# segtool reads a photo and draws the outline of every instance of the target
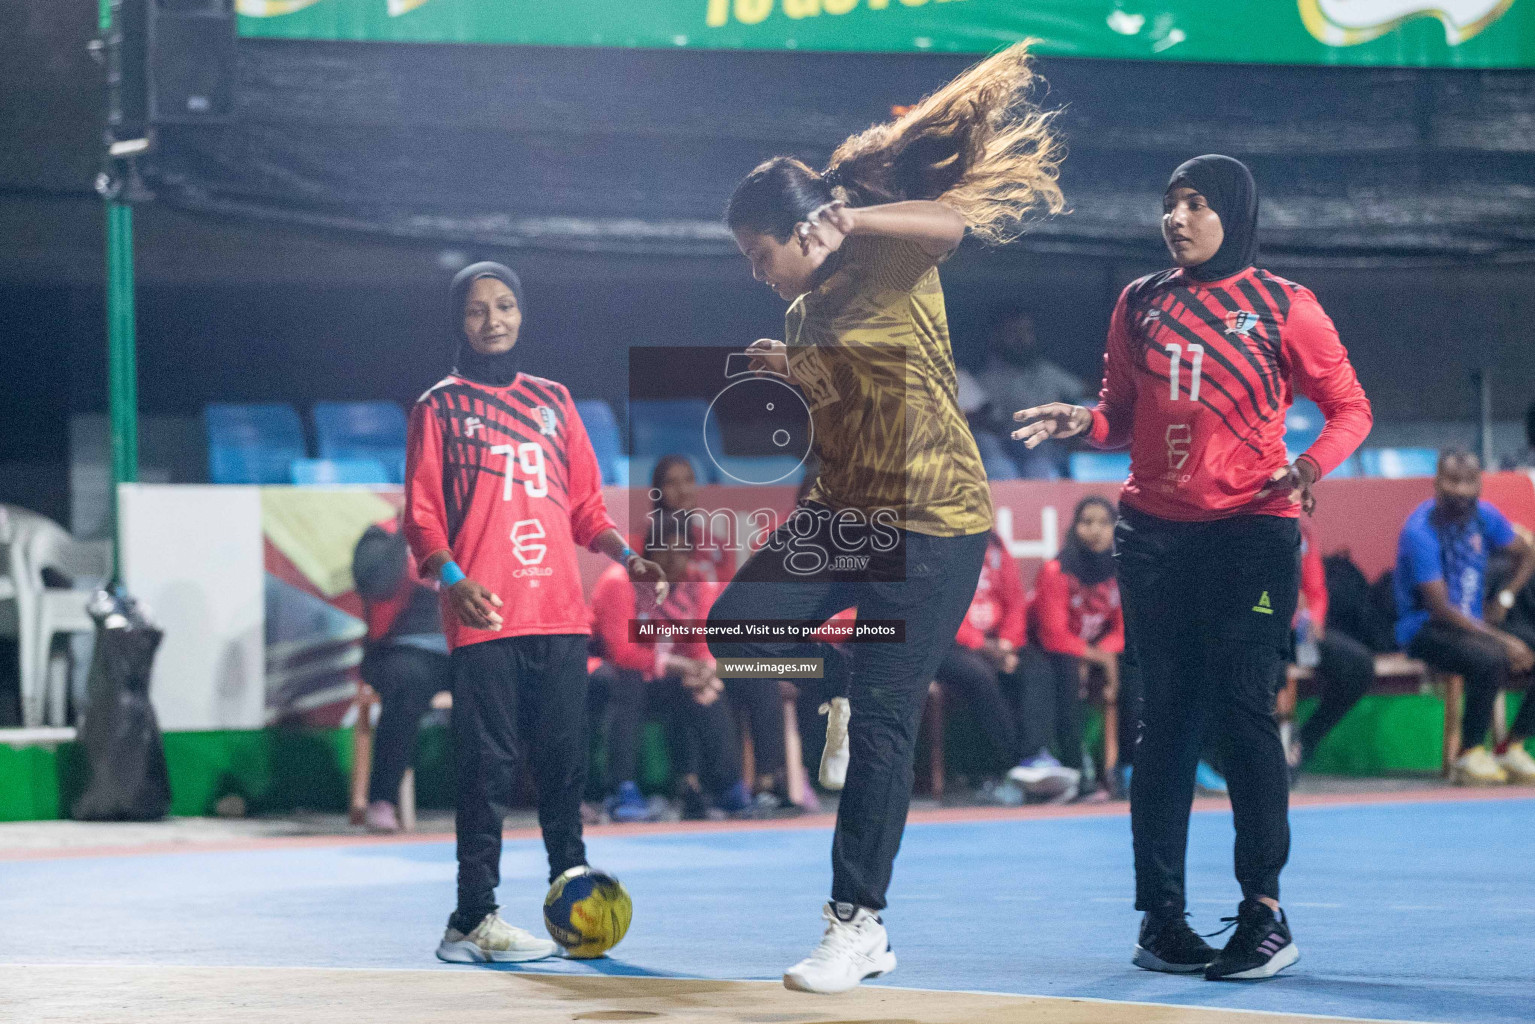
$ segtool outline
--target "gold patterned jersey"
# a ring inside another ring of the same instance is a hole
[[[835,508],[892,509],[899,527],[934,536],[962,536],[985,531],[993,525],[989,489],[977,447],[957,403],[956,380],[943,295],[934,259],[914,243],[886,238],[851,237],[839,251],[840,265],[819,287],[793,301],[785,318],[789,365],[811,411],[820,474],[809,497]]]

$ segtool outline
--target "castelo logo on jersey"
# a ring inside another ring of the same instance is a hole
[[[543,405],[537,405],[535,410],[540,420],[540,435],[553,437],[556,435],[557,423],[556,415],[552,409]]]
[[[1435,17],[1443,24],[1447,46],[1457,46],[1478,35],[1504,15],[1512,5],[1513,0],[1298,0],[1302,21],[1309,33],[1323,44],[1341,47],[1362,44],[1390,33],[1409,20],[1420,17]]]

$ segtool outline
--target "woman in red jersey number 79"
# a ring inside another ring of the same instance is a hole
[[[1248,168],[1230,157],[1211,155],[1192,159],[1176,169],[1165,191],[1162,231],[1176,267],[1135,281],[1124,290],[1111,317],[1100,403],[1093,409],[1059,403],[1018,411],[1016,437],[1029,443],[1086,434],[1097,447],[1131,447],[1132,471],[1123,491],[1116,553],[1128,638],[1143,668],[1143,730],[1135,754],[1131,791],[1137,907],[1145,913],[1133,962],[1145,969],[1203,974],[1210,980],[1270,977],[1299,958],[1279,901],[1279,875],[1289,852],[1287,764],[1273,712],[1299,586],[1297,517],[1312,508],[1311,485],[1349,456],[1371,429],[1371,408],[1332,323],[1310,290],[1255,267],[1258,191]],[[1212,729],[1224,759],[1236,827],[1235,872],[1243,893],[1232,937],[1218,953],[1197,936],[1185,921],[1185,854],[1196,763],[1205,728]],[[1296,390],[1317,402],[1328,421],[1315,443],[1290,464],[1284,443],[1285,415]]]
[[[631,551],[605,511],[596,456],[566,387],[520,371],[518,342],[524,309],[520,280],[508,267],[480,262],[462,270],[451,283],[448,316],[457,347],[453,372],[421,396],[411,413],[407,443],[405,534],[424,576],[442,583],[444,630],[451,650],[458,876],[457,906],[436,955],[452,962],[523,961],[555,955],[556,944],[502,921],[495,901],[505,811],[511,802],[515,768],[526,746],[538,793],[538,815],[553,878],[585,863],[580,806],[586,771],[587,644],[590,626],[577,567],[576,544],[604,553],[625,565],[632,581],[663,586],[660,568]]]

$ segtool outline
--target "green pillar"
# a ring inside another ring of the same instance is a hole
[[[108,200],[106,204],[106,258],[107,280],[106,297],[109,406],[112,470],[110,501],[113,547],[113,579],[120,576],[117,484],[136,480],[138,475],[138,453],[136,381],[135,298],[132,208],[126,204]],[[99,0],[99,25],[104,34],[112,29],[112,0]]]
[[[112,467],[111,516],[113,541],[120,542],[117,497],[118,484],[136,481],[138,476],[138,457],[134,270],[132,207],[116,202],[106,204],[107,226],[107,316],[109,409]],[[113,577],[118,579],[120,562],[116,553],[120,544],[114,543]]]

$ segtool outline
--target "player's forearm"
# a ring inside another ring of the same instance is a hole
[[[622,563],[625,559],[625,553],[628,549],[628,544],[616,529],[607,529],[595,537],[591,545],[591,550],[607,556],[615,561]]]
[[[963,239],[966,224],[959,213],[941,202],[924,200],[903,202],[849,209],[853,219],[852,234],[898,238],[914,242],[930,255],[942,256],[956,248]]]

